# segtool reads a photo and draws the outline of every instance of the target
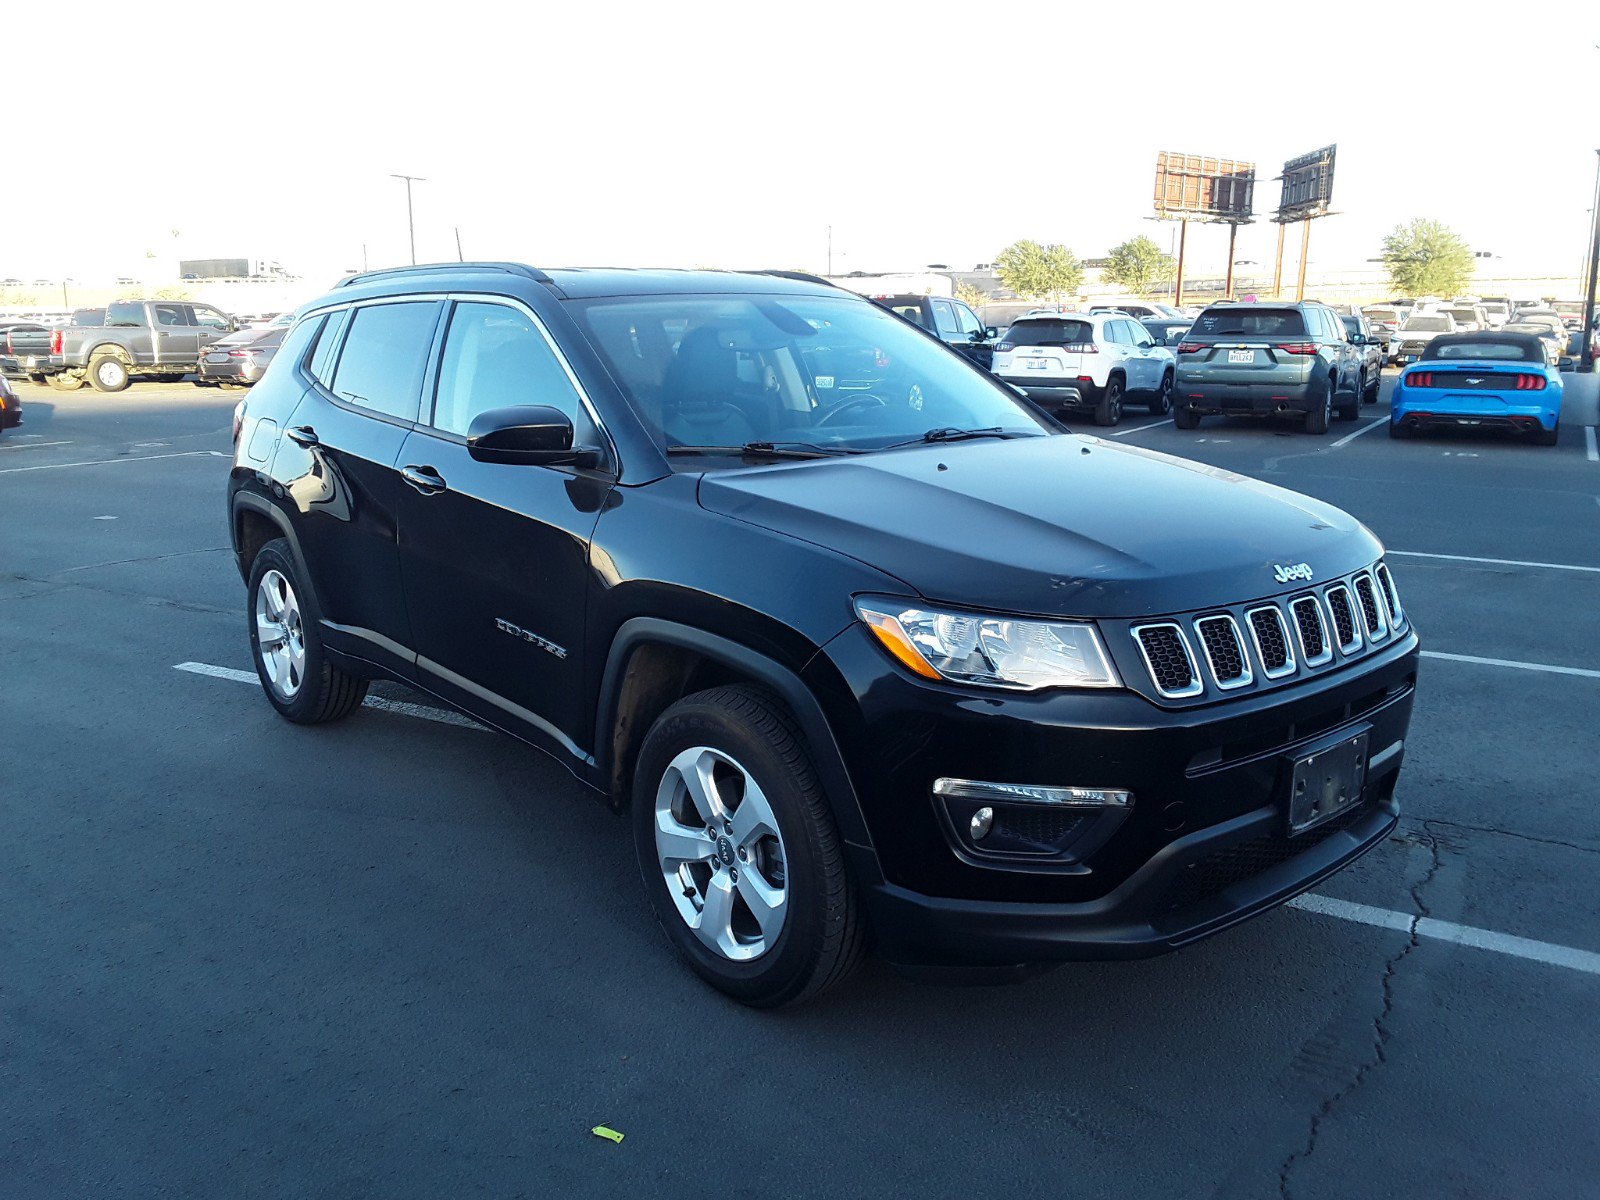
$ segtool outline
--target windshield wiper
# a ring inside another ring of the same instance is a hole
[[[735,455],[789,459],[809,459],[861,453],[858,449],[843,447],[826,447],[806,442],[787,442],[777,443],[762,441],[753,441],[739,445],[701,446],[669,445],[665,452],[669,455]]]
[[[965,429],[954,427],[939,427],[927,431],[919,437],[889,444],[879,449],[892,449],[906,446],[958,441],[989,437],[1005,439],[1026,435],[996,427]]]

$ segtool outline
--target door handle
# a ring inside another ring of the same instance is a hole
[[[423,466],[407,465],[402,469],[401,473],[406,482],[425,495],[437,494],[447,489],[446,481],[430,467]]]
[[[320,440],[312,427],[308,425],[303,425],[298,427],[290,427],[286,432],[289,439],[299,446],[306,448],[312,448],[320,445]]]

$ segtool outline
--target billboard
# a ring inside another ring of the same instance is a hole
[[[251,262],[245,258],[223,258],[215,259],[179,260],[179,273],[182,278],[194,277],[201,279],[248,277],[251,273]]]
[[[1283,166],[1281,196],[1275,220],[1280,222],[1295,221],[1327,215],[1330,202],[1335,163],[1336,145],[1331,145],[1286,161]]]
[[[1158,217],[1177,217],[1247,224],[1251,220],[1256,169],[1254,163],[1161,151],[1158,156],[1153,207]]]

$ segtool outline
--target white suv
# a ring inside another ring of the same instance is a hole
[[[1039,313],[1019,318],[995,345],[992,373],[1052,412],[1083,410],[1092,412],[1096,425],[1109,426],[1117,424],[1126,397],[1138,396],[1153,414],[1164,415],[1170,411],[1176,359],[1171,350],[1157,343],[1138,321],[1119,313]]]

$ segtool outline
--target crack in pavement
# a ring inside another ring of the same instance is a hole
[[[1552,838],[1437,818],[1421,818],[1402,816],[1402,822],[1410,824],[1421,824],[1425,830],[1435,825],[1444,826],[1451,828],[1509,837],[1538,844],[1570,849],[1584,853],[1600,853],[1600,846],[1585,845]]]
[[[1422,893],[1434,879],[1443,863],[1439,839],[1430,827],[1431,822],[1424,820],[1417,841],[1429,848],[1431,860],[1423,876],[1409,889],[1417,913],[1410,918],[1407,941],[1399,952],[1386,961],[1382,981],[1382,999],[1380,1010],[1372,1019],[1373,1036],[1370,1059],[1360,1064],[1348,1082],[1326,1097],[1311,1117],[1304,1147],[1289,1154],[1280,1165],[1278,1178],[1281,1200],[1291,1200],[1291,1178],[1297,1166],[1315,1153],[1322,1127],[1340,1101],[1361,1087],[1374,1070],[1388,1061],[1388,1046],[1393,1035],[1387,1024],[1395,1006],[1394,983],[1400,965],[1422,942],[1417,930],[1419,921],[1432,915]]]

